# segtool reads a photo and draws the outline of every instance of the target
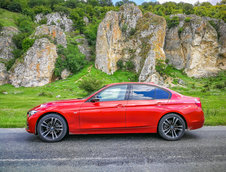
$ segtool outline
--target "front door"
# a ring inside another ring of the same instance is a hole
[[[113,85],[115,86],[110,86],[93,96],[99,99],[99,101],[95,102],[91,102],[92,97],[91,99],[90,99],[81,106],[80,113],[80,129],[104,129],[117,128],[121,128],[125,127],[125,106],[127,102],[126,98],[127,94],[127,85]]]

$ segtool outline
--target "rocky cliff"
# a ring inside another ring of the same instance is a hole
[[[179,19],[179,24],[170,28],[166,26],[166,22],[164,18],[150,13],[142,14],[138,7],[137,7],[132,4],[121,6],[120,12],[111,11],[107,13],[104,19],[99,26],[97,35],[96,52],[96,59],[95,64],[97,68],[108,74],[113,74],[117,69],[117,63],[122,61],[125,65],[127,62],[131,62],[135,65],[135,70],[139,75],[139,81],[154,82],[158,84],[164,84],[164,80],[155,69],[157,60],[164,63],[165,57],[169,63],[178,69],[183,69],[189,77],[206,77],[214,75],[221,70],[225,70],[226,62],[225,54],[226,50],[225,44],[226,36],[226,26],[224,22],[220,20],[196,16],[194,15],[188,16],[180,14],[176,15]]]
[[[184,69],[188,76],[193,77],[205,77],[210,76],[216,74],[219,70],[225,66],[225,24],[223,21],[219,21],[219,26],[217,31],[210,23],[212,19],[203,18],[193,15],[189,16],[181,15],[176,15],[179,17],[180,21],[179,25],[173,28],[167,29],[165,45],[164,49],[166,54],[166,58],[169,60],[169,64],[171,64],[178,69]],[[214,21],[218,22],[217,20]]]
[[[156,59],[165,60],[165,54],[163,50],[166,28],[166,22],[164,18],[150,13],[143,15],[139,8],[133,4],[129,4],[121,7],[119,12],[111,11],[107,13],[104,19],[100,24],[98,29],[96,47],[96,57],[95,66],[99,69],[109,74],[113,74],[117,69],[117,62],[122,61],[123,65],[129,64],[133,64],[129,66],[134,66],[134,70],[139,73],[139,81],[153,81],[158,74],[155,69],[155,63]]]

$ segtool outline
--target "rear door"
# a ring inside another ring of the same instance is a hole
[[[165,107],[165,105],[167,105],[170,94],[169,92],[158,87],[152,86],[153,85],[139,84],[131,84],[130,87],[130,92],[127,105],[126,106],[126,127],[146,127],[153,126],[155,125],[157,120],[157,116],[163,112]]]

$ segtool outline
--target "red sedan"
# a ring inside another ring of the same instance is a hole
[[[36,134],[44,141],[53,142],[62,140],[67,133],[74,134],[101,134],[124,133],[159,133],[160,136],[167,140],[178,140],[184,135],[185,129],[193,130],[202,127],[204,123],[204,116],[199,98],[185,96],[169,89],[158,86],[151,83],[118,83],[105,86],[94,94],[82,99],[76,99],[56,101],[43,104],[33,108],[27,114],[27,126],[26,130],[31,133]]]

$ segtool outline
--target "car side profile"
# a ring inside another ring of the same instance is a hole
[[[66,134],[102,134],[125,133],[158,133],[163,139],[174,141],[180,139],[184,134],[186,129],[191,130],[197,129],[202,127],[204,123],[204,114],[202,110],[200,99],[193,97],[185,96],[166,88],[161,87],[152,83],[142,83],[132,82],[130,83],[116,83],[105,86],[98,91],[85,98],[81,99],[61,100],[42,104],[29,110],[27,114],[27,126],[26,130],[30,133],[38,135],[43,141],[54,142],[62,140]]]

